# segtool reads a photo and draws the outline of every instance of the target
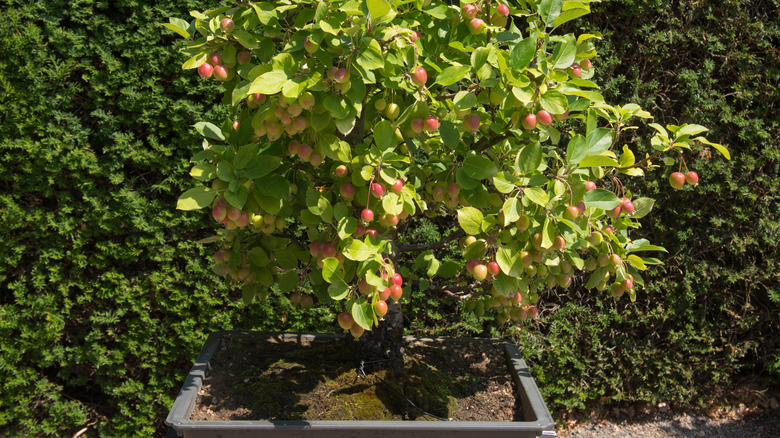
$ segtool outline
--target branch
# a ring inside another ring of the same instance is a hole
[[[464,300],[471,298],[471,293],[465,294],[460,293],[473,290],[475,286],[474,284],[467,284],[469,285],[459,286],[452,285],[440,287],[431,287],[427,290],[434,293],[442,294],[455,299]]]
[[[459,228],[456,232],[445,238],[437,242],[424,244],[416,244],[400,245],[395,248],[395,252],[399,253],[408,252],[419,252],[429,250],[441,249],[447,246],[447,243],[465,236],[465,232]]]
[[[475,149],[480,153],[499,143],[514,136],[510,133],[500,135],[491,137],[484,137],[475,145]]]

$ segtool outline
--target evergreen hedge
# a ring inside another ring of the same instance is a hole
[[[169,17],[216,5],[216,1],[49,0],[7,1],[2,2],[0,84],[0,367],[0,431],[11,436],[70,436],[89,425],[87,436],[147,436],[163,431],[162,421],[206,332],[230,328],[325,328],[326,311],[305,316],[284,306],[241,306],[210,271],[208,250],[192,242],[211,233],[207,216],[174,211],[175,200],[189,183],[189,157],[200,142],[189,127],[202,117],[218,122],[226,115],[212,110],[218,90],[181,71],[176,38],[158,25]],[[667,185],[651,186],[642,195],[658,199],[652,223],[641,231],[670,249],[665,265],[654,270],[650,287],[633,303],[608,299],[578,290],[546,296],[549,314],[519,336],[550,407],[584,408],[611,401],[703,401],[712,383],[727,382],[745,372],[776,379],[780,376],[778,216],[780,38],[779,1],[673,1],[610,0],[597,5],[582,30],[603,31],[602,57],[594,61],[610,101],[632,99],[656,115],[660,124],[696,121],[712,128],[711,139],[730,147],[732,161],[710,160],[707,153],[686,164],[701,176],[699,188],[673,191]]]

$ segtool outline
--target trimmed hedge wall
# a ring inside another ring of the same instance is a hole
[[[0,66],[0,216],[0,432],[13,436],[70,436],[87,426],[86,436],[147,436],[163,432],[162,421],[206,331],[234,328],[333,330],[327,311],[302,313],[283,304],[242,306],[209,271],[207,250],[192,242],[212,233],[208,217],[174,211],[176,197],[190,185],[188,159],[201,142],[189,127],[202,117],[219,122],[226,114],[212,111],[218,90],[181,70],[176,38],[158,24],[170,17],[216,5],[219,1],[60,0],[24,2],[4,1],[0,37],[4,58]],[[703,401],[711,383],[726,382],[745,372],[776,379],[780,374],[780,270],[776,243],[780,235],[778,219],[780,26],[776,20],[779,1],[676,2],[611,0],[593,6],[594,13],[581,30],[604,32],[603,56],[593,62],[612,102],[636,101],[657,116],[660,124],[696,121],[713,129],[709,137],[730,147],[732,161],[701,156],[686,163],[702,177],[698,188],[671,191],[664,174],[642,194],[658,199],[652,221],[642,232],[671,250],[666,265],[653,271],[652,285],[633,303],[608,299],[580,290],[544,297],[551,306],[545,317],[518,337],[552,408],[581,408],[612,401]]]
[[[713,395],[712,388],[746,374],[776,382],[780,376],[780,224],[778,213],[780,194],[780,25],[777,19],[779,1],[653,1],[611,0],[593,7],[594,13],[581,30],[602,32],[605,38],[594,65],[610,102],[634,101],[650,111],[660,124],[698,123],[712,128],[707,137],[730,148],[731,162],[707,151],[685,164],[700,175],[700,186],[673,191],[666,182],[672,169],[657,171],[643,195],[658,200],[648,226],[638,232],[669,249],[664,266],[652,270],[647,287],[634,303],[605,299],[587,291],[574,291],[551,303],[562,309],[519,338],[530,360],[537,364],[535,372],[550,406],[589,409],[605,403],[627,401],[705,403]]]

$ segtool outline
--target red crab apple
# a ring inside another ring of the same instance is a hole
[[[627,198],[621,198],[621,212],[622,212],[629,215],[633,214],[635,210],[635,208],[631,200]]]
[[[411,128],[414,133],[419,134],[423,132],[424,128],[424,123],[422,119],[418,118],[414,118],[411,122]]]
[[[387,303],[382,300],[380,300],[373,304],[374,313],[375,312],[377,316],[382,317],[387,313],[388,309]]]
[[[391,187],[391,190],[395,193],[399,193],[402,191],[405,184],[404,180],[402,178],[398,177],[395,182]]]
[[[465,4],[462,8],[461,10],[463,19],[466,20],[471,20],[475,18],[478,12],[476,6],[473,4]]]
[[[211,64],[212,66],[216,66],[222,64],[222,58],[220,53],[218,52],[214,52],[209,55],[207,62]]]
[[[213,74],[215,79],[219,81],[226,81],[229,75],[229,71],[228,68],[222,65],[216,65],[213,69]]]
[[[386,192],[386,190],[383,184],[379,183],[373,183],[371,186],[371,191],[373,196],[377,198],[381,198]]]
[[[345,330],[349,330],[354,324],[354,320],[350,313],[345,312],[341,312],[337,317],[338,323],[341,328]]]
[[[313,149],[307,144],[299,144],[297,152],[298,156],[302,161],[307,162],[309,161],[313,153]]]
[[[365,235],[366,235],[375,240],[378,238],[378,232],[377,230],[373,228],[370,228],[365,230]],[[372,214],[373,216],[373,211]]]
[[[380,300],[385,301],[390,297],[390,287],[386,288],[378,294]]]
[[[345,176],[347,174],[348,170],[346,166],[344,165],[338,165],[334,171],[335,175],[340,178]]]
[[[584,59],[580,62],[580,66],[582,70],[587,71],[591,69],[592,67],[592,62],[588,59]]]
[[[579,215],[580,211],[578,207],[576,206],[570,205],[570,207],[569,205],[564,213],[564,217],[569,220],[572,221],[576,219]]]
[[[355,324],[350,328],[350,332],[355,339],[359,339],[363,334],[365,331],[365,329],[359,325]]]
[[[480,118],[478,114],[470,114],[464,117],[464,125],[468,130],[473,132],[478,130],[480,126]]]
[[[488,272],[492,275],[494,276],[498,274],[500,272],[500,268],[497,262],[493,261],[495,262],[492,262],[488,263],[487,268]]]
[[[350,75],[349,71],[345,68],[338,68],[334,74],[334,81],[340,84],[343,84],[349,81],[350,77]]]
[[[473,275],[474,269],[481,262],[477,259],[469,259],[467,262],[466,266],[467,272]]]
[[[421,87],[425,85],[427,81],[427,74],[426,70],[422,67],[418,67],[410,73],[412,82],[417,86]]]
[[[474,279],[478,281],[482,281],[486,279],[487,277],[488,272],[487,267],[483,264],[477,264],[473,269],[473,274]]]
[[[507,5],[505,4],[499,4],[497,7],[497,12],[506,17],[507,16],[509,15],[509,9]]]
[[[232,19],[225,17],[227,18],[223,18],[220,22],[220,26],[222,30],[226,33],[228,33],[232,32],[235,27],[235,25]]]
[[[198,67],[198,72],[201,77],[205,79],[210,77],[211,76],[213,71],[213,67],[211,64],[207,63],[203,63],[202,65]]]
[[[400,300],[403,294],[403,288],[400,286],[396,285],[392,285],[389,287],[390,291],[390,297],[396,302]]]
[[[697,173],[693,171],[689,171],[689,172],[685,174],[685,181],[689,184],[694,186],[698,185],[699,178]]]
[[[584,185],[586,192],[589,191],[596,189],[596,185],[595,182],[590,181],[586,181],[585,180]]]
[[[684,174],[680,172],[673,172],[670,176],[670,177],[669,181],[671,186],[675,189],[679,189],[680,188],[685,184],[686,178]]]
[[[374,218],[374,214],[372,210],[367,208],[361,212],[361,218],[365,223],[371,222]]]
[[[547,126],[551,125],[553,121],[553,117],[552,116],[548,111],[544,110],[539,110],[536,115],[538,123],[542,125],[543,126]]]
[[[394,285],[401,286],[403,285],[403,278],[399,273],[395,273],[391,279],[391,283]]]
[[[425,118],[424,122],[424,126],[427,131],[434,131],[438,129],[439,127],[439,119],[434,116],[429,116]]]
[[[308,54],[313,54],[318,50],[319,46],[319,45],[312,41],[311,41],[310,37],[307,37],[304,41],[304,48]]]
[[[469,21],[468,25],[469,31],[470,31],[472,35],[479,35],[484,30],[485,26],[484,21],[478,18],[474,18]]]
[[[534,129],[536,127],[537,121],[537,116],[531,113],[530,113],[523,117],[522,121],[522,125],[525,129],[530,130]]]
[[[244,51],[240,51],[237,55],[237,60],[239,64],[244,64],[250,61],[251,59],[251,54],[249,51],[243,50]]]
[[[578,78],[580,78],[582,75],[582,70],[579,64],[575,63],[571,65],[571,71],[572,75]]]

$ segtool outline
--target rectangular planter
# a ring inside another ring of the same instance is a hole
[[[275,336],[289,340],[306,339],[313,341],[342,340],[345,336],[341,334],[281,334],[232,331],[211,333],[204,345],[168,415],[166,422],[178,435],[186,438],[249,437],[299,437],[314,438],[337,437],[385,437],[424,438],[446,437],[451,438],[476,437],[556,437],[553,419],[541,396],[528,368],[516,347],[509,343],[504,343],[507,362],[518,392],[517,399],[522,407],[524,421],[492,422],[462,421],[266,421],[194,421],[189,420],[196,403],[196,398],[206,376],[211,359],[217,350],[224,335],[237,336]],[[418,338],[406,338],[408,342]],[[418,339],[428,341],[436,339]]]

